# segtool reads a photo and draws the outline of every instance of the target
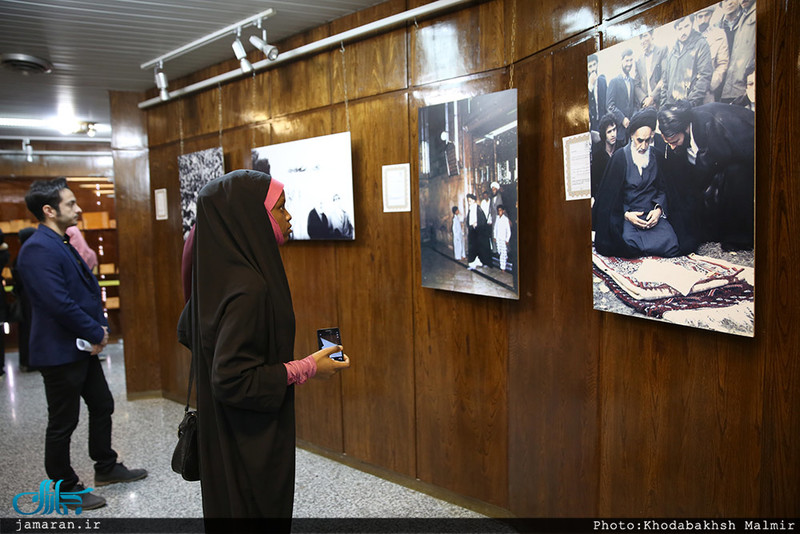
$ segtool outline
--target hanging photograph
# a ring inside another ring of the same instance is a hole
[[[423,287],[518,300],[517,224],[518,162],[517,120],[517,89],[510,90],[424,107],[419,110],[419,176],[421,267]]]
[[[224,175],[224,163],[222,146],[179,156],[178,160],[183,230],[184,240],[188,235],[190,230],[196,219],[196,199],[201,188],[213,179]]]
[[[755,132],[755,66],[756,6],[754,0],[722,1],[587,57],[589,114],[592,143],[591,155],[593,299],[595,309],[750,337],[754,336]]]
[[[290,240],[355,240],[353,182],[350,131],[336,134],[260,147],[252,150],[252,169],[266,172],[285,185],[286,209],[293,215]]]

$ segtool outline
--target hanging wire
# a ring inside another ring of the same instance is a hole
[[[341,54],[342,64],[342,82],[344,95],[344,99],[346,114],[346,121],[347,131],[350,131],[350,122],[349,105],[347,89],[347,75],[346,71],[345,50],[344,43],[342,40],[340,50]]]
[[[184,108],[184,99],[179,99],[179,131],[180,151],[180,155],[184,155],[184,126],[183,122]]]
[[[254,69],[253,71],[251,81],[251,109],[252,117],[255,118],[256,114],[256,73]],[[256,136],[256,131],[255,120],[253,120],[253,125],[251,129],[251,148],[255,148]]]
[[[219,146],[222,147],[223,145],[222,141],[223,133],[223,114],[222,93],[221,82],[218,86],[218,108],[219,130]]]
[[[515,64],[515,44],[517,24],[517,0],[513,0],[512,7],[512,21],[511,44],[511,52],[509,74],[509,89],[513,89],[513,84]]]

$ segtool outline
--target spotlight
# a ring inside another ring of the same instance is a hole
[[[270,61],[274,61],[278,57],[279,53],[278,49],[274,46],[270,44],[266,41],[266,30],[262,30],[262,36],[260,39],[257,35],[250,36],[249,40],[251,44],[263,52]]]
[[[28,162],[32,162],[33,160],[33,149],[30,143],[30,140],[26,138],[27,139],[23,139],[23,149],[26,155],[26,161]]]
[[[247,59],[243,44],[240,42],[241,29],[237,29],[236,39],[231,45],[237,59],[240,63],[240,67],[243,73],[247,73],[252,72],[253,68],[251,64]]]
[[[159,90],[160,99],[163,101],[169,100],[169,93],[167,89],[168,85],[168,81],[166,75],[163,70],[163,62],[159,62],[159,64],[155,70],[155,81],[156,85]]]

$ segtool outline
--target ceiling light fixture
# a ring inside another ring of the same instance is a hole
[[[255,46],[259,47],[272,60],[276,59],[279,51],[266,43],[266,34],[262,28],[262,21],[275,14],[275,9],[268,9],[257,14],[247,18],[207,35],[140,65],[143,70],[155,67],[155,79],[159,92],[159,100],[163,102],[170,99],[170,94],[167,88],[167,79],[163,69],[163,63],[197,49],[211,42],[234,33],[236,38],[232,45],[236,57],[240,64],[240,72],[245,73],[253,72],[254,67],[247,59],[245,50],[241,40],[241,30],[249,26],[256,26],[262,30],[264,49],[251,39]],[[179,96],[183,88],[179,88],[173,91],[173,99],[177,90]]]
[[[246,52],[243,45],[240,40],[241,34],[241,28],[237,28],[236,33],[236,38],[231,45],[237,59],[240,63],[240,68],[243,73],[247,73],[252,72],[253,68],[251,63],[248,60],[246,56]]]
[[[0,117],[0,127],[42,128],[51,126],[50,122],[42,119],[15,118],[7,117]]]
[[[155,69],[154,73],[155,81],[157,87],[159,91],[159,96],[161,101],[165,101],[169,100],[168,84],[168,80],[166,75],[163,69],[163,61],[159,61],[158,65]]]
[[[47,74],[51,73],[53,69],[53,65],[49,60],[26,54],[18,53],[5,53],[0,55],[0,65],[6,68],[20,73],[24,75],[35,74]]]
[[[81,124],[74,116],[59,116],[54,119],[54,124],[56,128],[62,135],[66,135],[74,133],[80,133],[82,129]]]
[[[255,35],[250,36],[249,40],[251,44],[264,53],[268,60],[275,61],[279,54],[278,48],[272,45],[267,42],[267,36],[266,29],[262,28],[262,21],[260,18],[256,26],[261,30],[261,38]]]
[[[335,47],[340,47],[343,42],[350,42],[363,36],[389,31],[404,23],[420,20],[441,12],[474,2],[474,0],[435,0],[430,3],[380,19],[298,47],[288,51],[281,52],[280,57],[273,62],[266,60],[259,61],[253,64],[254,70],[259,71],[269,68],[281,63],[293,60]],[[240,68],[212,76],[176,89],[171,94],[172,98],[183,97],[241,78],[242,74]],[[259,18],[267,18],[266,14],[259,14],[209,36],[181,48],[159,58],[165,61],[207,42],[211,39],[215,39],[240,27],[244,27],[258,21]],[[156,97],[138,103],[139,109],[148,109],[161,103]],[[142,69],[149,68],[156,64],[158,60],[152,60],[141,65]],[[274,14],[274,10],[267,10],[268,15]]]

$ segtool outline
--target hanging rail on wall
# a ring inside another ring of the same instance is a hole
[[[112,157],[113,155],[112,151],[69,151],[47,150],[35,150],[28,152],[21,150],[0,150],[0,155],[38,156],[78,157]]]
[[[265,59],[252,64],[254,70],[259,71],[275,65],[330,48],[366,35],[388,29],[403,23],[430,15],[460,5],[473,2],[476,0],[437,0],[435,2],[375,21],[341,33],[334,35],[280,54],[275,60]],[[169,92],[167,97],[171,99],[187,95],[242,77],[247,74],[240,69],[236,69]],[[155,97],[139,103],[138,107],[143,110],[164,102],[163,98]]]
[[[107,144],[111,141],[103,138],[93,138],[81,136],[39,136],[17,135],[0,135],[0,140],[11,140],[22,141],[27,139],[29,141],[54,141],[66,143],[82,143]]]

